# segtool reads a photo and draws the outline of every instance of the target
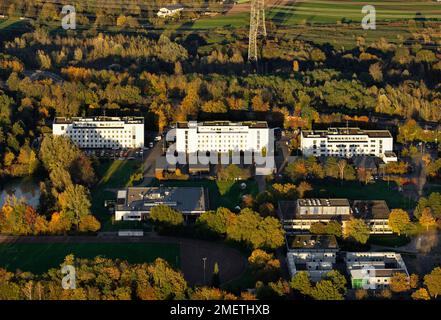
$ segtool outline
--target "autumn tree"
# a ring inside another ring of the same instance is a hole
[[[80,185],[69,185],[64,192],[58,195],[58,200],[61,208],[66,217],[70,220],[72,224],[76,225],[78,231],[80,228],[80,223],[82,219],[90,214],[90,210],[91,204],[89,196],[89,192],[84,186]]]
[[[262,281],[266,283],[271,281],[275,281],[279,278],[280,274],[280,261],[274,258],[274,255],[266,252],[260,249],[255,249],[251,254],[248,259],[249,264],[252,271],[256,279]]]
[[[222,235],[226,235],[228,227],[234,223],[237,217],[234,213],[232,213],[229,209],[220,207],[215,211],[207,211],[203,213],[197,218],[196,223],[196,227],[199,229],[208,230],[216,234]]]
[[[420,218],[419,216],[419,221],[422,226],[426,228],[426,231],[428,231],[430,227],[436,226],[436,221],[433,216],[432,213],[431,209],[428,207],[427,207],[423,209]]]
[[[411,296],[413,300],[430,300],[430,296],[426,288],[421,288],[413,292]]]
[[[304,198],[306,192],[312,191],[313,189],[311,185],[307,182],[303,181],[297,186],[297,190],[299,197],[300,198]]]
[[[184,222],[184,218],[182,213],[175,210],[165,205],[159,205],[153,207],[150,212],[149,217],[152,221],[157,222],[166,226],[178,226],[183,224]]]
[[[362,244],[365,244],[369,238],[370,234],[370,229],[362,219],[352,219],[346,223],[344,230],[344,237],[348,239],[352,239]]]
[[[400,236],[402,232],[406,230],[407,226],[410,224],[410,220],[409,216],[407,212],[401,209],[393,209],[390,214],[388,224],[392,231],[398,234]]]
[[[410,290],[410,284],[409,277],[404,273],[398,272],[400,273],[394,273],[391,278],[390,281],[390,288],[392,292],[398,293],[405,292]]]
[[[290,287],[298,292],[303,295],[310,295],[310,294],[312,290],[312,286],[308,273],[305,271],[298,271],[292,278],[290,282]]]
[[[424,276],[424,284],[427,288],[430,295],[436,299],[441,293],[441,267],[437,267],[433,269],[431,273]]]

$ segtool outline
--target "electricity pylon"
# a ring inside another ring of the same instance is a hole
[[[250,26],[249,40],[248,59],[249,61],[253,61],[257,62],[258,58],[257,39],[259,35],[267,36],[265,21],[265,9],[264,0],[251,0]]]

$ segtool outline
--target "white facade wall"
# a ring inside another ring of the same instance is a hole
[[[264,149],[269,150],[270,136],[271,129],[267,128],[251,128],[247,126],[233,124],[229,125],[215,125],[211,126],[189,121],[188,128],[176,128],[176,150],[181,153],[195,154],[197,152],[216,151],[219,153],[226,153],[230,151],[256,152],[260,153]]]
[[[355,289],[363,287],[365,289],[381,289],[389,286],[391,277],[395,270],[404,272],[408,278],[409,274],[403,259],[400,254],[393,252],[347,252],[345,260],[348,272],[350,274],[352,286]],[[392,269],[385,266],[387,262],[393,262],[398,266]]]
[[[57,118],[53,124],[53,135],[65,135],[71,138],[72,141],[81,148],[95,148],[99,149],[108,148],[144,148],[144,123],[143,118],[136,118],[132,120],[128,119],[114,118],[99,119],[87,118],[73,118],[65,121]]]
[[[333,266],[336,262],[336,253],[331,251],[327,251],[315,252],[313,251],[309,252],[290,250],[287,254],[287,259],[288,269],[292,278],[298,271],[296,264],[306,265],[306,270],[302,270],[308,272],[310,278],[313,282],[317,282],[327,275],[327,273],[333,270]]]
[[[368,133],[370,131],[362,131],[365,133],[359,134],[330,133],[324,135],[319,133],[315,134],[308,133],[306,136],[302,131],[300,142],[300,147],[304,156],[329,156],[350,158],[355,156],[364,155],[371,155],[383,158],[385,152],[393,152],[393,140],[392,136],[388,137],[370,137]]]

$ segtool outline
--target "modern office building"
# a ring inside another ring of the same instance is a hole
[[[354,200],[351,207],[353,217],[359,219],[363,219],[370,229],[371,234],[393,234],[392,230],[389,226],[388,221],[389,221],[390,211],[386,201],[382,200]]]
[[[184,214],[186,218],[198,216],[208,210],[208,197],[206,189],[202,187],[130,187],[126,189],[118,191],[115,212],[115,221],[125,220],[139,221],[147,219],[152,208],[159,205],[166,205]]]
[[[144,148],[144,118],[140,117],[124,117],[126,118],[112,117],[80,118],[55,118],[53,125],[53,135],[67,135],[78,147],[86,149],[119,149]]]
[[[309,231],[311,225],[318,222],[322,222],[326,223],[335,220],[341,222],[348,221],[351,217],[351,209],[349,200],[345,199],[299,199],[296,201],[283,201],[279,202],[278,210],[282,221],[283,226],[286,232],[292,233]]]
[[[314,156],[318,157],[322,156],[351,158],[357,156],[375,156],[381,158],[385,163],[390,162],[397,161],[397,157],[393,152],[393,138],[391,134],[388,130],[363,130],[359,128],[330,128],[327,130],[305,130],[301,132],[300,139],[300,148],[305,156]]]
[[[392,252],[347,252],[345,259],[347,270],[351,280],[352,288],[355,289],[382,289],[389,286],[391,277],[396,273],[403,273],[408,277],[410,277],[405,264],[400,254]]]
[[[309,231],[312,224],[320,222],[327,223],[334,221],[341,223],[344,231],[347,222],[352,218],[360,219],[364,220],[371,230],[371,234],[388,234],[393,233],[388,224],[390,211],[385,200],[358,200],[350,201],[347,199],[299,199],[296,201],[280,201],[278,207],[278,212],[284,228],[287,233],[300,233]]]
[[[176,128],[176,151],[189,154],[200,152],[210,152],[215,151],[218,153],[227,153],[231,151],[248,151],[261,153],[264,149],[269,150],[270,136],[272,131],[266,122],[240,122],[218,121],[199,122],[191,121],[189,122],[178,122]]]
[[[267,175],[273,173],[275,167],[274,158],[274,137],[273,130],[269,128],[267,122],[257,121],[234,122],[224,121],[212,121],[200,122],[191,121],[187,122],[179,122],[176,126],[176,150],[177,154],[184,157],[189,164],[205,164],[209,163],[214,164],[229,164],[231,163],[256,164],[256,175]],[[206,158],[202,162],[201,158]]]
[[[287,254],[287,260],[288,268],[291,277],[300,271],[304,271],[308,272],[309,276],[312,281],[316,282],[324,278],[329,271],[333,270],[336,262],[336,255],[338,251],[338,246],[335,236],[317,235],[298,235],[294,236],[286,236]]]

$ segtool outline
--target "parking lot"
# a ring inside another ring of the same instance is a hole
[[[84,149],[85,153],[90,156],[94,156],[101,159],[110,159],[117,160],[115,159],[124,160],[129,160],[142,159],[143,157],[143,150],[139,148],[137,149]]]

